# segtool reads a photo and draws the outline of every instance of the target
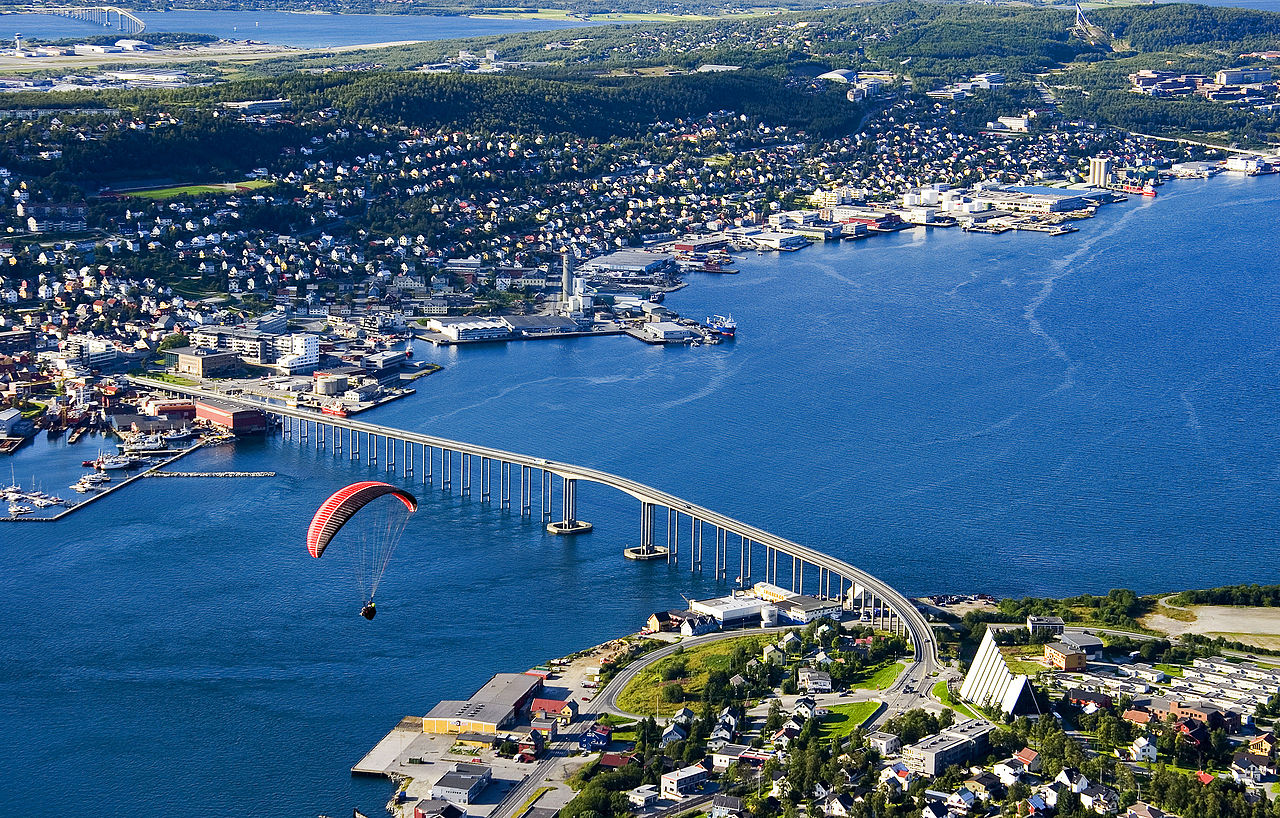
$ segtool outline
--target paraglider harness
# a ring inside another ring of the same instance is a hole
[[[376,614],[376,608],[374,603],[371,599],[370,602],[361,609],[360,615],[368,620],[372,620]]]

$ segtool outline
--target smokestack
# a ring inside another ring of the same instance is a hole
[[[572,293],[572,263],[570,254],[566,251],[562,256],[562,265],[561,290],[562,300],[568,301]]]

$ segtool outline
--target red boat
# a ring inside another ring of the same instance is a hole
[[[340,405],[336,406],[324,405],[321,410],[322,414],[332,416],[345,418],[349,415],[345,408]]]

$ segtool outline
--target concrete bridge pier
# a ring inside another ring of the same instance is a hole
[[[650,550],[653,545],[653,533],[655,522],[655,506],[652,502],[641,501],[641,530],[640,545],[642,549]]]
[[[511,506],[511,463],[504,461],[499,461],[499,506],[500,510],[510,510]]]
[[[573,478],[562,477],[562,521],[549,523],[546,530],[550,533],[561,536],[582,534],[591,531],[593,527],[591,523],[576,519],[576,488],[577,480]]]
[[[520,488],[520,513],[522,517],[527,516],[532,517],[531,504],[531,493],[532,489],[531,468],[522,464],[520,468],[521,487]]]
[[[471,497],[472,473],[472,456],[466,452],[460,452],[460,474],[461,478],[460,497]]]
[[[679,512],[673,509],[668,509],[667,532],[668,558],[668,563],[678,565],[679,545]]]

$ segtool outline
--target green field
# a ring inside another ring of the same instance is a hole
[[[835,706],[830,708],[830,714],[822,717],[819,732],[819,738],[832,738],[841,739],[847,736],[867,721],[880,707],[880,702],[868,701]]]
[[[692,648],[678,655],[666,657],[646,667],[629,682],[617,698],[617,707],[626,712],[647,715],[656,712],[660,716],[669,716],[684,706],[683,703],[658,701],[660,686],[675,682],[661,682],[661,672],[682,658],[686,665],[686,674],[678,681],[684,692],[686,701],[698,701],[709,674],[716,670],[728,671],[730,658],[735,646],[742,645],[751,656],[758,656],[765,645],[776,642],[776,635],[755,635],[720,641]]]
[[[180,196],[194,196],[218,193],[234,193],[241,190],[254,190],[266,187],[273,183],[265,180],[248,180],[239,182],[186,185],[133,191],[122,194],[130,197],[150,199],[168,199]]]
[[[945,680],[941,680],[935,684],[931,691],[933,696],[943,703],[944,705],[969,718],[978,720],[979,716],[964,703],[952,694]]]
[[[1168,676],[1173,677],[1180,677],[1184,675],[1185,668],[1181,666],[1161,663],[1157,663],[1152,667],[1163,672]]]
[[[865,671],[848,684],[848,689],[869,689],[880,690],[889,687],[905,669],[905,665],[900,662],[889,665],[880,666]]]

